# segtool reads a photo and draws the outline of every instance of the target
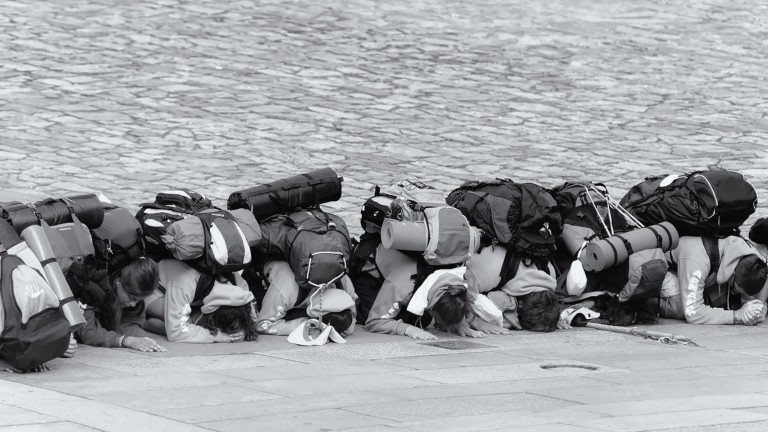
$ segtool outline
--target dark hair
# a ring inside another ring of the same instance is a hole
[[[616,296],[606,294],[595,298],[594,311],[600,313],[600,319],[606,321],[609,325],[622,326],[652,324],[656,323],[659,310],[659,301],[658,297],[634,298],[624,302],[620,302]]]
[[[467,319],[471,319],[474,315],[472,307],[472,302],[466,287],[463,285],[451,285],[446,290],[430,309],[429,312],[435,320],[437,324],[451,327],[456,325]]]
[[[221,306],[214,311],[208,314],[204,314],[196,324],[210,331],[210,335],[216,335],[219,331],[228,334],[243,331],[246,341],[255,341],[257,338],[256,326],[251,317],[251,302],[240,306]]]
[[[352,324],[352,309],[346,309],[340,312],[327,312],[321,317],[321,321],[332,326],[337,332],[342,333],[346,331]]]
[[[518,297],[518,314],[521,327],[526,330],[538,332],[551,332],[556,329],[560,314],[560,309],[556,294],[553,291],[547,290],[537,291]]]
[[[152,294],[159,284],[159,273],[157,265],[155,261],[151,259],[142,257],[132,261],[119,271],[118,278],[126,292],[133,297],[138,298],[144,298]]]
[[[741,258],[736,266],[734,273],[734,284],[737,284],[748,295],[753,296],[761,291],[768,277],[768,267],[763,259],[755,255],[749,255]]]
[[[119,328],[122,317],[123,309],[117,293],[117,281],[119,280],[124,290],[132,297],[142,299],[133,309],[143,309],[143,299],[147,297],[152,294],[159,284],[159,274],[156,262],[148,258],[141,257],[131,261],[127,265],[111,275],[109,279],[110,289],[106,293],[104,300],[100,305],[99,320],[103,327],[108,330],[115,331]]]

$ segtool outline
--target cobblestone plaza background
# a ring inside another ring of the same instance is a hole
[[[412,177],[449,191],[469,177],[500,176],[552,186],[573,179],[605,182],[617,198],[647,175],[696,170],[715,165],[743,172],[756,187],[762,202],[748,224],[766,215],[768,146],[768,3],[760,1],[602,0],[218,1],[0,0],[0,167],[5,191],[52,196],[97,190],[133,210],[165,188],[187,186],[207,194],[221,206],[233,190],[330,165],[345,178],[343,199],[326,207],[342,215],[354,233],[359,234],[359,208],[373,186]],[[209,346],[169,345],[169,352],[155,355],[82,347],[74,359],[52,361],[53,372],[36,375],[0,375],[0,429],[16,430],[298,430],[532,430],[765,430],[768,425],[768,350],[764,347],[765,327],[699,327],[667,322],[660,329],[697,337],[705,348],[671,347],[585,329],[540,336],[528,333],[486,338],[476,350],[450,351],[359,330],[347,346],[298,351],[282,339],[262,337],[258,343]],[[595,363],[599,371],[569,369],[548,376],[538,366],[544,360]]]

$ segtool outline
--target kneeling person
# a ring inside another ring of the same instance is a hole
[[[256,340],[257,335],[255,328],[256,314],[253,295],[248,289],[247,283],[240,277],[235,275],[235,284],[226,281],[216,280],[210,292],[201,300],[194,299],[197,286],[201,273],[184,262],[172,259],[165,259],[158,263],[160,286],[148,300],[146,329],[156,333],[166,335],[170,342],[200,343],[234,342]]]
[[[526,259],[518,259],[507,253],[507,248],[497,245],[485,247],[467,261],[465,278],[471,291],[483,294],[493,303],[501,314],[501,325],[507,329],[526,330],[540,332],[552,332],[557,328],[560,312],[560,307],[555,293],[556,283],[555,271],[552,264],[541,265],[542,269],[531,263],[526,263]],[[506,259],[511,259],[510,265],[518,264],[516,269],[511,269],[514,277],[502,284],[501,272]],[[490,315],[495,315],[494,324],[499,324],[498,312],[492,310]],[[475,320],[472,326],[479,329],[486,325]]]
[[[332,326],[343,338],[354,333],[356,311],[355,306],[356,296],[351,282],[348,277],[344,276],[332,285],[323,289],[301,290],[295,279],[295,275],[287,262],[282,260],[273,260],[267,262],[264,267],[264,273],[269,285],[259,313],[259,319],[256,326],[258,332],[262,334],[286,336],[309,319],[316,318]]]

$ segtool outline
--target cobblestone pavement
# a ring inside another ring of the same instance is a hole
[[[326,206],[342,215],[357,234],[359,207],[374,185],[414,177],[447,190],[474,176],[501,176],[553,186],[569,179],[603,181],[617,197],[647,175],[695,170],[715,165],[743,172],[755,185],[762,201],[755,217],[766,216],[767,113],[768,4],[760,1],[596,0],[500,1],[411,0],[237,1],[0,0],[0,166],[5,191],[54,195],[97,190],[132,209],[167,187],[189,186],[207,194],[222,205],[233,190],[330,165],[345,177],[343,200]],[[682,333],[697,332],[713,349],[706,353],[582,331],[491,338],[492,353],[458,351],[439,355],[411,341],[392,341],[408,355],[387,356],[388,338],[357,335],[349,350],[373,350],[369,356],[328,347],[311,351],[322,358],[301,362],[283,342],[273,339],[245,345],[250,352],[273,342],[276,355],[227,354],[222,348],[174,346],[168,358],[85,348],[73,361],[57,361],[55,372],[0,382],[0,426],[15,430],[131,430],[138,425],[154,425],[148,430],[194,430],[176,420],[220,430],[240,430],[246,427],[380,430],[508,430],[513,426],[543,430],[630,430],[696,427],[700,430],[738,430],[733,426],[706,426],[745,421],[744,430],[765,430],[768,414],[766,352],[759,341],[765,329],[670,327]],[[583,378],[588,369],[546,377],[534,363],[547,357],[598,363],[600,378]],[[307,391],[290,378],[312,376]]]

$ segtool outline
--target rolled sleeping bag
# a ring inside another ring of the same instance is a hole
[[[339,200],[342,193],[342,179],[332,168],[324,168],[303,174],[238,191],[232,193],[228,199],[228,210],[242,208],[250,210],[260,223],[273,215],[291,213],[296,209]]]
[[[569,253],[571,257],[575,257],[584,244],[586,240],[595,236],[595,231],[587,227],[565,223],[563,226],[563,231],[560,237],[560,239]]]
[[[30,205],[19,202],[8,202],[0,203],[0,210],[2,218],[7,219],[19,234],[30,225],[39,225],[39,219],[37,214],[51,226],[63,223],[72,222],[70,206],[81,222],[91,229],[96,229],[103,223],[104,213],[100,200],[94,193],[56,199],[50,198],[36,202]]]
[[[45,277],[56,295],[60,301],[60,307],[69,322],[72,331],[85,324],[85,319],[76,299],[75,299],[56,258],[42,227],[37,225],[30,225],[21,234],[21,238],[25,241],[42,265]]]
[[[619,234],[587,244],[579,259],[580,259],[586,271],[598,271],[618,265],[626,261],[631,254],[643,250],[659,248],[666,252],[677,247],[679,240],[679,234],[672,224],[668,222],[661,223]]]

